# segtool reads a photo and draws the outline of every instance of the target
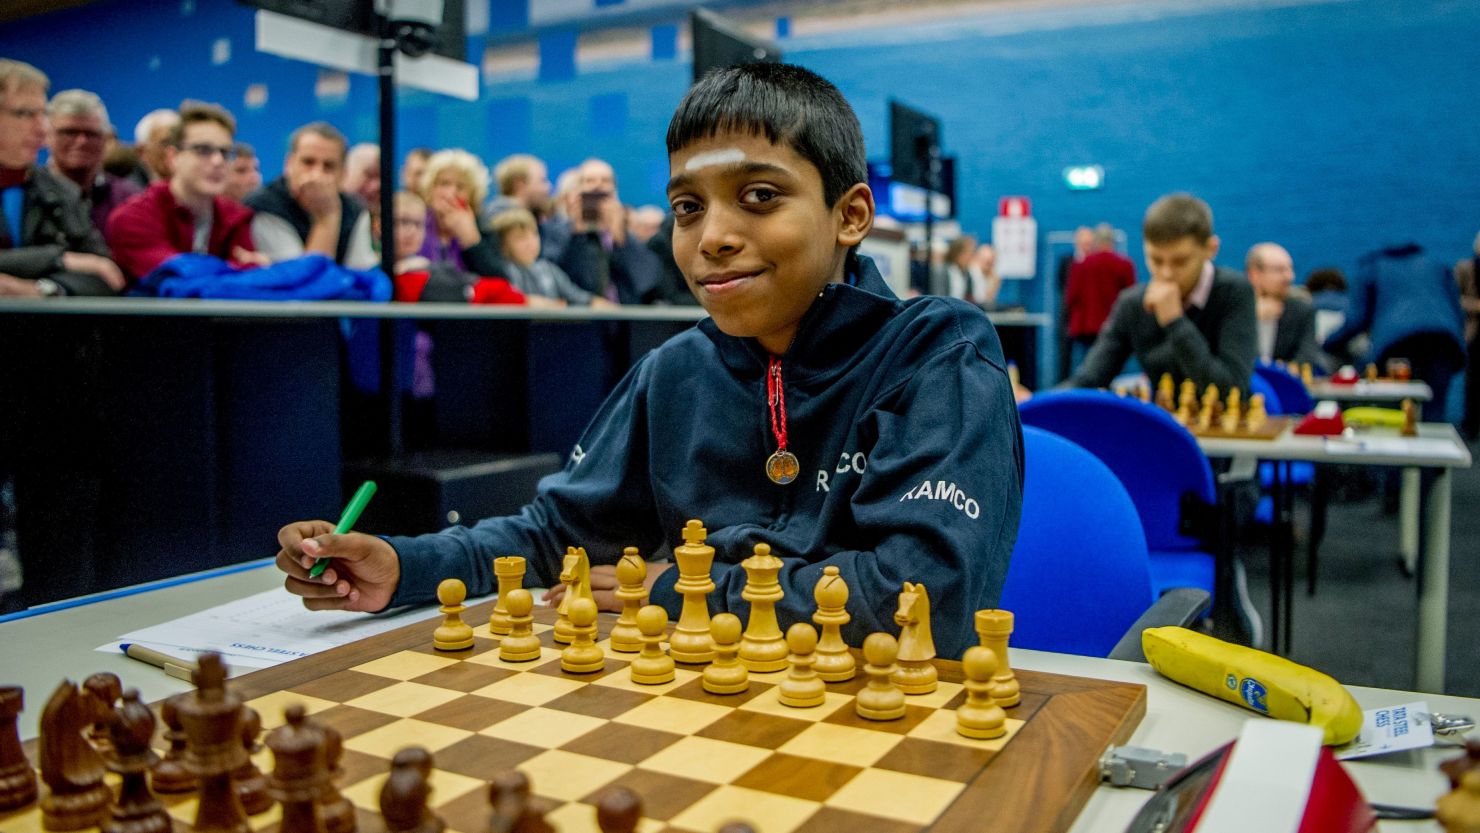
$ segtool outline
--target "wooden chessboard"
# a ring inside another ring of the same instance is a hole
[[[1229,432],[1220,427],[1203,429],[1198,427],[1194,424],[1185,426],[1195,437],[1223,438],[1228,439],[1273,440],[1281,436],[1293,421],[1290,417],[1274,416],[1267,418],[1257,431],[1251,430],[1245,426]]]
[[[938,660],[940,686],[935,694],[911,697],[904,719],[876,723],[856,716],[852,702],[864,679],[829,685],[825,706],[801,710],[779,704],[775,685],[786,673],[752,674],[749,692],[722,697],[703,692],[698,670],[680,665],[675,682],[657,687],[631,684],[624,655],[611,653],[603,671],[581,676],[562,672],[552,633],[554,610],[536,610],[536,629],[546,648],[538,661],[502,662],[487,625],[491,601],[470,609],[464,619],[478,625],[473,648],[449,654],[431,648],[431,620],[233,680],[228,685],[261,714],[266,729],[282,724],[284,706],[297,702],[346,738],[340,789],[358,808],[360,833],[381,833],[377,796],[395,751],[409,745],[425,746],[435,756],[433,807],[452,833],[483,833],[489,820],[486,781],[512,767],[526,772],[551,824],[564,833],[595,831],[594,796],[610,784],[635,790],[645,802],[641,831],[715,831],[725,822],[744,819],[762,833],[1010,830],[1019,833],[1066,832],[1099,782],[1098,759],[1108,746],[1126,742],[1146,712],[1145,686],[1017,670],[1023,701],[1008,711],[1008,735],[989,742],[957,735],[953,708],[964,699],[960,663]],[[0,817],[3,833],[41,833],[39,810],[35,806]],[[180,833],[188,833],[196,799],[162,795]],[[254,833],[276,833],[277,807],[252,819]],[[28,707],[38,707],[50,692],[27,692]],[[265,749],[253,758],[269,773],[272,756]],[[615,617],[604,613],[598,626],[602,641]]]

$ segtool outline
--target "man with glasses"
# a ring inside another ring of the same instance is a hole
[[[165,158],[172,174],[120,206],[108,220],[107,236],[116,258],[131,279],[137,280],[179,253],[210,254],[237,265],[260,265],[266,260],[255,252],[251,231],[252,211],[224,196],[229,165],[235,156],[233,116],[217,105],[189,101],[180,108],[180,120],[170,138]]]
[[[113,129],[103,102],[93,93],[78,88],[57,93],[48,105],[50,158],[47,166],[65,181],[76,186],[79,195],[89,212],[94,227],[103,233],[109,214],[118,206],[141,190],[136,184],[104,172],[103,165],[105,154]]]
[[[325,254],[337,263],[352,269],[370,269],[379,265],[380,258],[372,243],[370,213],[352,196],[343,192],[347,143],[342,133],[326,122],[314,122],[298,128],[291,135],[282,175],[248,197],[245,203],[257,212],[251,226],[257,249],[275,263],[311,253]]]
[[[49,170],[35,164],[47,137],[46,98],[50,80],[36,68],[22,62],[0,59],[0,295],[40,297],[73,294],[102,295],[113,294],[124,286],[123,274],[108,257],[108,250],[99,232],[93,226],[75,191]]]

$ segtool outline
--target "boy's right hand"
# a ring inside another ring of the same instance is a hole
[[[333,534],[334,524],[321,520],[294,522],[279,529],[278,538],[281,548],[276,557],[276,566],[288,575],[284,585],[289,592],[303,597],[304,606],[310,610],[338,610],[378,612],[389,604],[400,579],[399,557],[393,547],[381,538],[361,533]],[[317,578],[309,578],[309,572],[316,558],[331,557],[334,562]]]

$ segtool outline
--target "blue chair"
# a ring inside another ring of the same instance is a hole
[[[1174,588],[1192,587],[1215,592],[1215,558],[1208,546],[1220,534],[1216,487],[1211,467],[1192,434],[1161,409],[1140,401],[1100,391],[1072,390],[1041,393],[1020,406],[1021,423],[1056,433],[1093,453],[1119,478],[1137,508],[1149,552],[1153,590],[1158,596]]]
[[[1023,427],[1025,464],[1022,512],[1018,536],[999,605],[1015,613],[1013,645],[1028,648],[1101,657],[1106,656],[1135,621],[1155,602],[1145,538],[1134,504],[1117,477],[1091,453],[1069,441],[1039,428]]]
[[[1261,381],[1274,391],[1278,398],[1282,408],[1279,413],[1304,416],[1314,410],[1315,402],[1302,381],[1290,372],[1276,366],[1260,362],[1255,367],[1254,385],[1250,385],[1252,393]],[[1271,414],[1278,413],[1270,409]]]

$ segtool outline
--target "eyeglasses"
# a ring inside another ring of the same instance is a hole
[[[20,120],[27,121],[40,119],[45,117],[46,113],[45,109],[33,108],[20,108],[0,107],[0,112]]]
[[[75,128],[59,128],[54,131],[58,138],[67,141],[74,141],[80,139],[88,141],[101,141],[105,138],[104,134],[100,131]]]
[[[208,160],[218,154],[227,162],[233,161],[237,156],[237,150],[230,146],[219,146],[206,143],[194,143],[182,147],[183,150],[199,158]]]

